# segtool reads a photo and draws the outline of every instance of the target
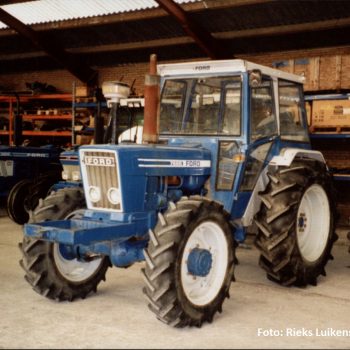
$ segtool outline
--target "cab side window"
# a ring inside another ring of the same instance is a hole
[[[308,129],[306,123],[304,103],[303,102],[302,88],[300,84],[287,81],[279,80],[279,105],[280,125],[281,137],[288,140],[308,142]]]
[[[258,140],[256,139],[272,136],[277,134],[277,126],[275,112],[275,107],[273,101],[273,93],[272,80],[267,77],[263,77],[262,82],[258,87],[251,88],[250,106],[251,124],[251,140]]]

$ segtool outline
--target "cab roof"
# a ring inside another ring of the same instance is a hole
[[[161,76],[197,76],[202,74],[206,75],[221,74],[226,74],[243,72],[247,72],[256,69],[260,70],[264,74],[273,77],[281,78],[287,80],[299,83],[304,83],[305,77],[285,72],[280,70],[257,64],[251,62],[246,60],[236,59],[230,60],[214,60],[167,64],[162,64],[157,66],[158,72]]]

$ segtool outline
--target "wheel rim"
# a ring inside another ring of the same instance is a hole
[[[304,260],[311,262],[318,260],[322,255],[327,244],[330,228],[330,209],[328,197],[324,189],[319,185],[316,184],[309,187],[305,192],[300,203],[297,215],[297,238],[299,250]]]
[[[217,223],[207,221],[196,227],[186,243],[181,262],[181,281],[183,290],[186,296],[192,304],[199,306],[203,306],[213,301],[218,294],[225,280],[228,262],[228,246],[224,231]],[[189,272],[189,267],[188,262],[194,250],[199,250],[210,253],[211,259],[210,267],[205,271],[204,276],[194,275]]]
[[[61,254],[60,245],[61,244],[55,243],[53,245],[53,255],[56,267],[62,276],[66,279],[72,282],[81,282],[88,279],[96,273],[99,269],[102,262],[102,258],[97,258],[92,261],[88,262],[81,262],[76,259],[67,259]]]

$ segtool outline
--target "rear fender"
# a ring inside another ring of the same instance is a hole
[[[313,159],[326,164],[326,162],[321,152],[312,150],[306,150],[294,148],[285,148],[281,150],[279,155],[273,157],[267,165],[262,171],[258,179],[249,201],[246,209],[242,217],[242,226],[247,227],[251,226],[253,223],[253,219],[255,215],[259,210],[261,205],[261,200],[259,196],[259,192],[264,191],[269,182],[267,174],[269,166],[290,166],[294,160],[296,158]]]
[[[314,159],[319,161],[323,163],[326,163],[325,159],[321,152],[313,150],[306,150],[295,148],[285,148],[281,150],[280,155],[276,156],[273,157],[270,162],[269,165],[280,166],[290,166],[293,161],[296,157],[299,158]]]

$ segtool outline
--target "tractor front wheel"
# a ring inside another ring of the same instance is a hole
[[[222,206],[215,202],[194,197],[189,199],[185,198],[170,206],[164,215],[159,214],[159,220],[154,230],[150,232],[150,240],[148,248],[144,251],[146,266],[142,271],[146,285],[144,290],[150,310],[156,314],[157,318],[167,324],[178,327],[191,326],[200,327],[203,322],[211,322],[216,312],[221,312],[223,302],[229,295],[230,284],[233,279],[234,261],[234,251],[235,247],[231,227],[228,216],[224,211]]]
[[[259,194],[262,202],[261,208],[255,219],[259,231],[255,243],[261,254],[259,264],[266,272],[269,279],[283,285],[305,286],[309,284],[316,286],[318,275],[325,275],[325,266],[331,257],[332,246],[337,237],[335,230],[335,210],[331,178],[326,169],[325,165],[319,162],[311,160],[300,160],[292,163],[290,167],[280,167],[269,170],[268,175],[270,181],[265,191]]]
[[[110,264],[108,257],[95,257],[90,261],[81,261],[76,259],[69,246],[51,242],[24,237],[23,242],[19,245],[23,255],[20,264],[25,272],[25,278],[35,291],[44,296],[50,299],[56,299],[60,301],[66,300],[71,301],[77,298],[84,298],[92,291],[96,292],[97,286],[102,280],[105,280],[105,274]],[[75,213],[74,212],[85,207],[85,201],[82,189],[78,188],[65,188],[51,194],[40,202],[38,206],[34,211],[31,216],[30,222],[34,223],[49,220],[59,220],[71,218],[79,215],[79,211]]]

